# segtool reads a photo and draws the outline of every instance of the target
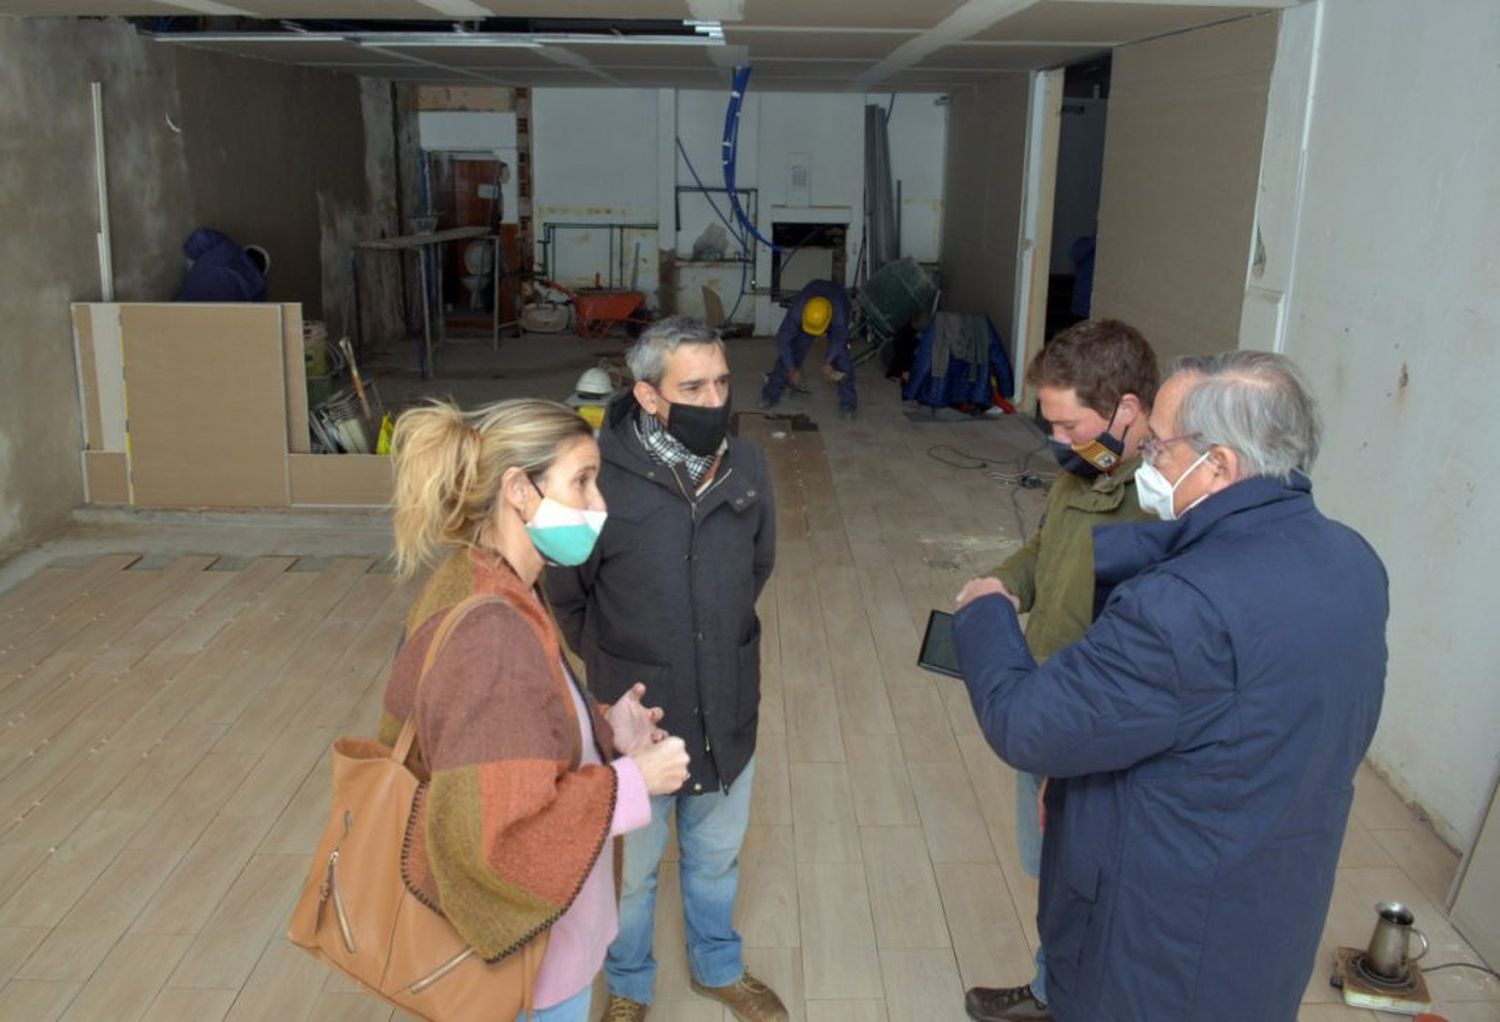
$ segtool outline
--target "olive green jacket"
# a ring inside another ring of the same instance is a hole
[[[1025,634],[1031,653],[1041,663],[1059,650],[1080,640],[1092,623],[1094,610],[1093,528],[1101,526],[1149,519],[1139,506],[1134,479],[1139,457],[1126,461],[1116,472],[1088,481],[1066,471],[1060,472],[1050,488],[1041,526],[1024,546],[991,572],[1020,600],[1021,612],[1030,612]]]

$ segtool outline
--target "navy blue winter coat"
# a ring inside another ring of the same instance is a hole
[[[608,518],[590,560],[575,568],[549,567],[545,587],[564,639],[584,659],[590,693],[607,704],[616,701],[637,681],[647,685],[646,704],[666,711],[660,727],[684,740],[692,762],[683,795],[727,791],[753,757],[757,742],[760,692],[760,626],[755,604],[773,569],[775,556],[775,503],[765,455],[750,441],[732,437],[711,486],[694,500],[687,497],[673,472],[649,457],[634,428],[640,407],[630,390],[611,401],[599,438],[602,463],[598,484],[608,506]]]
[[[977,600],[956,615],[958,657],[983,731],[996,752],[1015,767],[1050,777],[1038,923],[1047,958],[1050,1013],[1062,1022],[1292,1022],[1315,961],[1353,792],[1353,777],[1374,733],[1382,700],[1386,662],[1387,579],[1379,558],[1359,535],[1318,512],[1305,477],[1289,483],[1260,477],[1232,485],[1173,522],[1108,526],[1095,531],[1096,582],[1108,595],[1086,637],[1037,667],[1010,604],[998,595]]]

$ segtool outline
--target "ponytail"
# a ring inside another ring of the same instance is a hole
[[[445,549],[478,547],[484,531],[494,518],[502,476],[513,467],[534,475],[545,472],[568,442],[593,435],[588,423],[564,405],[535,399],[516,399],[465,412],[451,401],[435,400],[401,414],[393,432],[395,482],[394,509],[395,550],[398,575],[406,579],[435,561]]]

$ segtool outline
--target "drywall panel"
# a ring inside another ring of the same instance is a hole
[[[1122,318],[1142,330],[1164,361],[1180,354],[1236,348],[1252,237],[1270,75],[1276,50],[1278,17],[1273,13],[1120,48],[1114,58],[1102,181],[1092,315]]]
[[[83,411],[84,441],[85,448],[99,449],[103,438],[102,418],[100,409],[96,362],[93,347],[91,308],[87,304],[75,303],[72,308],[75,348],[75,357],[78,375],[79,396]]]
[[[283,352],[287,418],[286,425],[289,452],[306,453],[311,451],[311,440],[308,422],[309,415],[303,331],[302,306],[296,303],[281,304],[282,316]]]
[[[90,433],[90,449],[125,453],[127,412],[124,383],[123,356],[119,305],[112,303],[98,303],[89,306],[90,333],[94,370],[94,383],[100,415],[100,429],[98,433]]]
[[[388,506],[393,498],[393,470],[391,457],[376,455],[329,455],[293,454],[287,456],[292,504],[300,506]]]
[[[1322,403],[1325,431],[1313,489],[1323,511],[1359,529],[1383,559],[1390,577],[1389,664],[1385,703],[1370,757],[1403,794],[1419,803],[1454,847],[1469,848],[1480,828],[1500,764],[1500,685],[1495,684],[1495,629],[1490,599],[1500,567],[1493,519],[1500,504],[1500,477],[1488,467],[1486,442],[1500,369],[1500,192],[1496,186],[1500,155],[1500,65],[1494,60],[1500,25],[1492,0],[1462,0],[1419,6],[1398,0],[1330,0],[1318,5],[1322,13],[1305,150],[1305,170],[1284,331],[1284,351],[1301,365]],[[1270,238],[1266,279],[1279,279],[1276,239]]]
[[[130,504],[129,468],[127,455],[122,453],[99,451],[84,451],[83,456],[87,503],[103,505]]]
[[[1015,321],[1018,246],[1020,241],[1024,192],[1030,88],[1029,75],[1019,73],[951,93],[948,116],[946,180],[942,239],[943,307],[951,311],[988,314],[1003,335],[1007,349],[1013,349],[1012,325]]]
[[[129,417],[129,447],[134,504],[141,506],[174,507],[194,506],[235,507],[279,506],[288,503],[286,409],[281,307],[275,305],[124,305],[120,311]]]

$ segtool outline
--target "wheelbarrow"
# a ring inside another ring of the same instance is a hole
[[[632,290],[592,289],[573,290],[549,280],[538,280],[537,284],[563,294],[573,307],[574,330],[585,339],[599,339],[606,335],[613,326],[621,325],[638,330],[650,322],[645,313],[646,295]]]

